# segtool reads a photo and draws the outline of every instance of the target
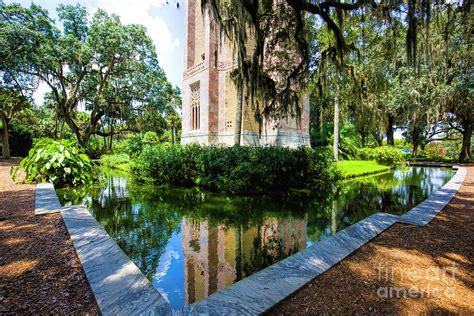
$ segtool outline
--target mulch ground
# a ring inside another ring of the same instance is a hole
[[[448,206],[429,224],[423,228],[401,224],[396,224],[335,266],[317,278],[271,310],[268,314],[337,314],[457,314],[474,315],[474,276],[473,272],[474,250],[474,167],[469,167],[468,174],[463,186]]]
[[[33,185],[14,184],[9,173],[11,165],[19,163],[15,161],[0,161],[0,313],[27,314],[99,314],[99,309],[77,256],[60,214],[54,214],[34,216],[34,199],[35,189]]]

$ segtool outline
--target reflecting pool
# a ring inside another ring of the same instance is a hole
[[[445,184],[454,174],[453,169],[412,167],[369,177],[360,178],[340,183],[333,187],[330,194],[314,196],[296,192],[285,197],[238,197],[204,192],[197,189],[182,189],[135,185],[124,176],[113,171],[102,171],[99,184],[88,188],[57,190],[62,205],[85,204],[97,220],[175,309],[202,299],[290,255],[299,251],[376,212],[386,212],[394,214],[402,214],[418,204]]]

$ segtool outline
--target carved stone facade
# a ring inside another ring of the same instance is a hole
[[[235,66],[232,49],[223,36],[220,36],[217,24],[212,20],[207,12],[203,15],[200,4],[201,0],[186,0],[185,31],[185,68],[183,82],[182,127],[181,144],[187,144],[191,143],[232,145],[234,138],[234,125],[237,102],[237,93],[235,85],[230,76],[230,72]],[[261,135],[259,132],[259,126],[249,105],[244,100],[242,123],[242,137],[241,144],[246,145],[273,145],[295,147],[303,145],[309,146],[309,100],[305,100],[301,117],[298,123],[295,118],[283,119],[279,122],[264,122]],[[200,113],[195,113],[197,108]]]

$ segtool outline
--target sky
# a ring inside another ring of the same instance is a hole
[[[5,3],[19,3],[23,6],[29,7],[32,2],[48,10],[50,17],[57,21],[56,7],[61,3],[68,4],[74,4],[79,3],[87,8],[87,12],[91,15],[100,7],[109,13],[114,13],[120,16],[122,23],[127,24],[142,24],[147,28],[148,34],[153,40],[156,47],[159,63],[165,72],[168,79],[172,84],[181,88],[184,63],[184,1],[180,1],[180,9],[176,5],[176,0],[168,0],[169,4],[165,0],[58,0],[6,0]],[[50,91],[46,84],[42,84],[33,96],[37,104],[42,104],[44,93]]]

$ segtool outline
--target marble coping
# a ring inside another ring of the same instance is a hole
[[[397,222],[421,226],[425,226],[449,203],[461,186],[467,173],[467,168],[459,167],[457,172],[450,181],[430,197],[402,216],[380,213],[374,214],[329,237],[238,282],[178,311],[173,311],[161,294],[157,291],[84,206],[61,207],[51,184],[41,184],[37,186],[35,215],[60,211],[101,311],[103,315],[148,314],[207,314],[211,315],[230,314],[246,314],[251,315],[263,313],[336,264]]]
[[[102,315],[170,315],[172,311],[168,303],[117,244],[84,206],[69,206],[60,209],[62,217],[73,242],[75,249],[100,309]]]
[[[38,215],[52,213],[56,213],[61,207],[61,205],[55,191],[54,187],[52,183],[42,183],[36,185],[35,200],[35,215]]]

